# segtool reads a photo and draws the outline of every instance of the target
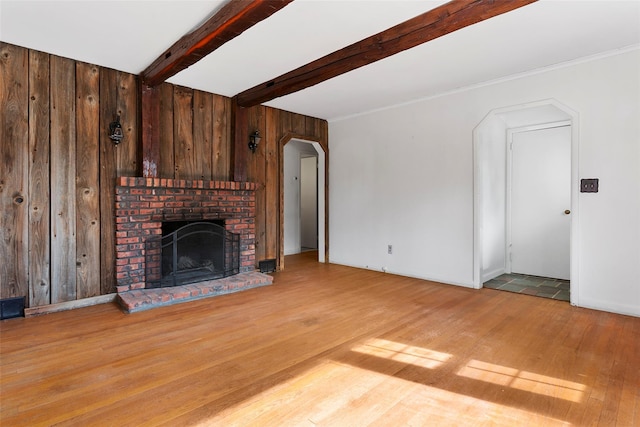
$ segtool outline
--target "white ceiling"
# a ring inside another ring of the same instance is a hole
[[[296,93],[268,102],[269,106],[331,120],[441,94],[462,88],[611,51],[640,45],[640,0],[541,0],[536,3],[463,29],[415,48]],[[220,8],[227,0],[0,0],[0,40],[22,46],[136,74],[143,70],[179,38],[197,27]],[[445,2],[432,0],[294,0],[291,4],[169,80],[173,83],[228,96],[233,95],[433,8]]]

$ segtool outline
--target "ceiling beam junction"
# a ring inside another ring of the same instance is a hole
[[[174,75],[192,65],[227,42],[236,37],[246,30],[270,16],[286,6],[293,0],[231,0],[196,30],[182,37],[154,61],[141,74],[143,84],[150,87],[157,86]]]
[[[460,29],[527,5],[538,0],[453,0],[388,29],[343,48],[282,75],[239,93],[236,97],[239,106],[246,108],[267,102],[273,99],[296,92],[369,64],[422,44]]]
[[[213,51],[251,27],[272,15],[294,0],[231,0],[196,30],[182,37],[141,73],[142,149],[142,174],[146,177],[157,177],[160,160],[160,114],[159,85],[172,76],[192,65]],[[234,175],[240,178],[246,177],[246,169],[243,163],[247,159],[243,149],[244,136],[247,132],[235,131],[235,154]],[[237,116],[243,119],[247,112],[242,108],[238,108]],[[234,122],[234,130],[242,124],[246,125],[246,120]]]

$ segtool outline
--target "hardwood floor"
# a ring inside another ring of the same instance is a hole
[[[473,290],[340,266],[314,263],[313,252],[286,258],[286,271],[274,274],[274,285],[244,292],[126,315],[116,305],[108,304],[25,319],[0,321],[1,345],[1,426],[71,425],[88,426],[295,426],[576,425],[627,426],[640,425],[640,319],[573,307],[565,302],[486,289]]]

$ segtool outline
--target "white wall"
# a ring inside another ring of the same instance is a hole
[[[477,131],[478,137],[476,154],[480,176],[478,178],[482,181],[481,192],[479,231],[482,258],[481,263],[481,281],[485,282],[505,272],[506,255],[505,247],[506,195],[506,137],[507,127],[504,121],[497,117],[493,120],[485,121]]]
[[[301,191],[300,198],[300,222],[301,220],[300,231],[301,235],[300,239],[302,248],[310,248],[317,249],[318,239],[318,234],[317,179],[317,156],[305,157],[303,156],[300,160],[301,165],[300,182]]]
[[[579,224],[578,295],[574,302],[581,306],[640,316],[640,50],[634,49],[603,57],[410,104],[330,123],[330,234],[331,262],[379,270],[386,267],[390,272],[467,286],[473,286],[473,129],[490,110],[545,99],[555,99],[579,113],[579,177],[600,179],[600,193],[579,195]],[[387,255],[387,244],[393,244],[394,254]]]
[[[296,141],[291,141],[285,145],[284,150],[284,248],[284,255],[299,253],[301,248],[300,237],[300,183],[299,179],[300,175],[300,150]]]

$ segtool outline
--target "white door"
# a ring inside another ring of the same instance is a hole
[[[558,127],[514,133],[511,146],[511,192],[510,196],[511,226],[511,236],[510,255],[512,272],[568,280],[570,276],[570,234],[571,162],[571,126]]]

